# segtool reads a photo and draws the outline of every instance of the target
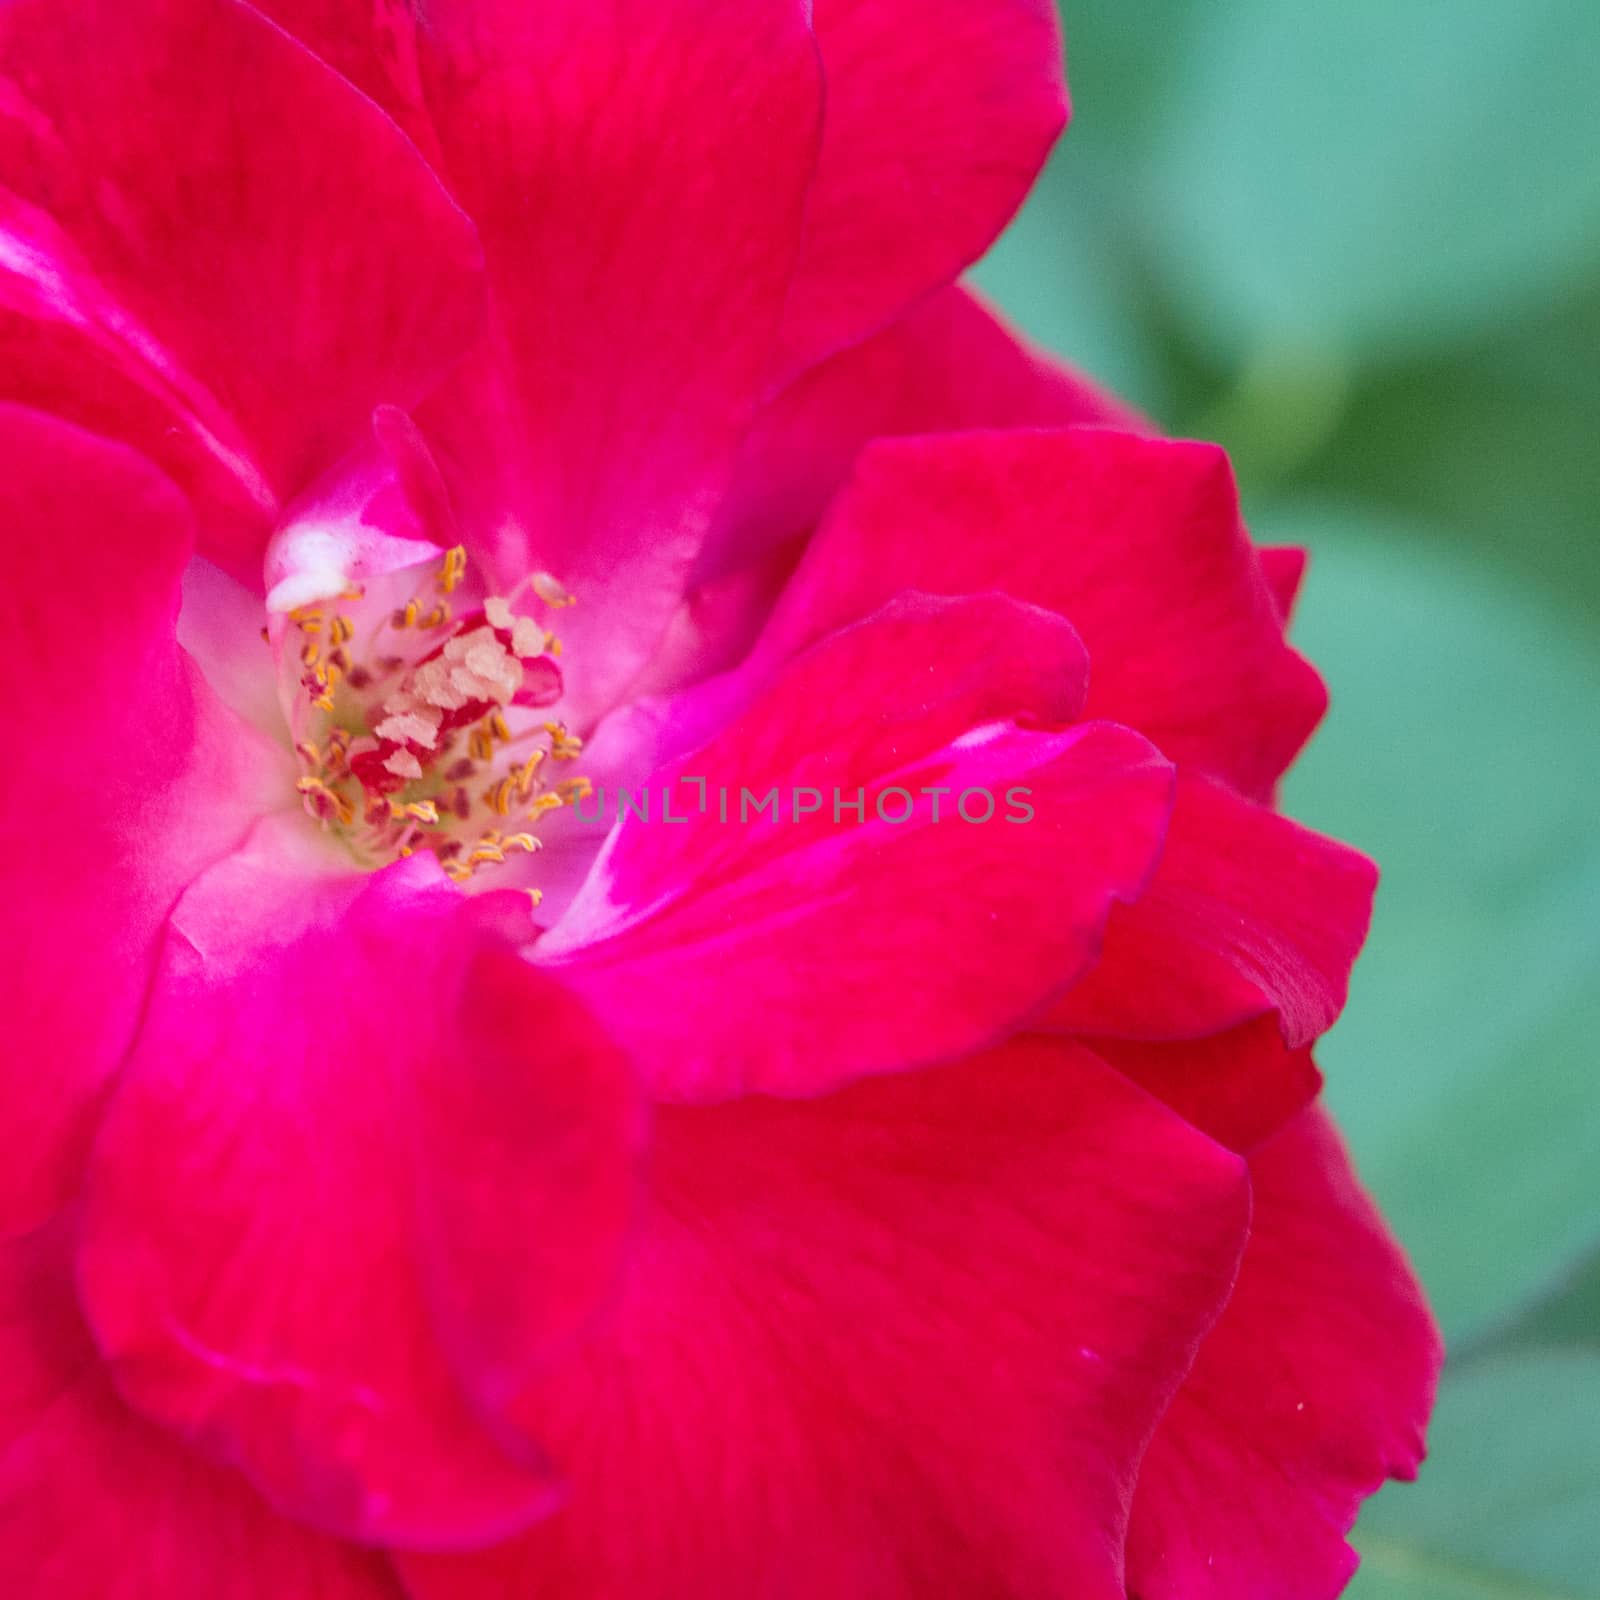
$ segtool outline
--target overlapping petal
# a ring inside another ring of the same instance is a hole
[[[17,1597],[89,1597],[107,1600],[401,1600],[401,1592],[386,1559],[307,1531],[277,1516],[236,1473],[203,1462],[122,1404],[79,1316],[71,1281],[70,1226],[57,1223],[37,1235],[0,1245],[0,1592]]]
[[[1265,1012],[1275,1012],[1288,1045],[1307,1045],[1330,1027],[1344,1005],[1349,975],[1367,932],[1377,873],[1371,860],[1200,775],[1182,774],[1162,861],[1145,896],[1113,914],[1099,964],[1053,1013],[1052,1024],[1071,1031],[1151,1039],[1197,1037],[1217,1032]]]
[[[576,1335],[611,1283],[633,1203],[633,1158],[639,1135],[630,1074],[573,1005],[505,948],[525,912],[510,895],[465,902],[422,857],[372,877],[297,858],[295,837],[269,827],[249,847],[209,872],[180,903],[140,1044],[106,1113],[91,1163],[79,1267],[91,1325],[127,1399],[216,1460],[242,1469],[280,1512],[350,1539],[440,1547],[504,1535],[549,1509],[553,1480],[534,1446],[491,1427],[494,1409]]]
[[[233,0],[17,0],[0,13],[0,342],[7,394],[140,445],[197,497],[202,548],[245,581],[258,581],[261,550],[278,506],[358,440],[376,403],[413,404],[465,350],[481,324],[483,291],[474,231],[397,128],[352,87],[246,5]]]
[[[1388,1477],[1411,1478],[1423,1456],[1422,1434],[1442,1356],[1439,1339],[1409,1268],[1352,1172],[1339,1139],[1323,1112],[1311,1109],[1250,1157],[1254,1218],[1238,1284],[1159,1429],[1141,1470],[1129,1541],[1129,1589],[1147,1600],[1333,1600],[1353,1572],[1357,1558],[1344,1539],[1361,1502]]]
[[[173,485],[132,452],[36,413],[0,406],[0,522],[8,531],[7,570],[0,592],[0,697],[7,709],[7,781],[0,789],[0,836],[6,840],[6,916],[0,923],[0,968],[5,974],[8,1067],[0,1079],[7,1125],[28,1130],[0,1176],[0,1227],[27,1228],[46,1217],[72,1189],[99,1099],[133,1034],[153,974],[158,935],[174,901],[194,874],[241,839],[257,814],[293,793],[286,758],[219,704],[174,640],[180,577],[192,543],[192,520]]]
[[[882,332],[808,371],[762,407],[740,449],[734,478],[696,569],[701,582],[748,566],[785,542],[811,531],[864,447],[874,438],[990,429],[1105,425],[1138,431],[1139,419],[1129,408],[1017,336],[971,290],[959,285],[932,295]]]
[[[419,37],[419,68],[447,182],[472,215],[484,240],[493,304],[491,339],[417,417],[437,449],[470,541],[487,552],[496,583],[512,584],[534,568],[552,570],[581,600],[565,627],[575,715],[609,704],[643,664],[670,621],[759,393],[793,270],[818,135],[821,94],[814,45],[797,0],[699,0],[672,8],[631,0],[599,9],[573,0],[530,6],[499,0],[448,0],[429,7]]]
[[[1060,41],[1053,0],[934,0],[912,7],[899,0],[816,0],[812,15],[828,91],[818,168],[808,198],[803,246],[785,314],[774,370],[784,378],[880,328],[923,294],[944,284],[983,253],[1021,202],[1068,117]]]
[[[1323,1083],[1309,1047],[1292,1048],[1284,1043],[1277,1015],[1268,1013],[1208,1036],[1170,1040],[1152,1040],[1094,1036],[1083,1039],[1099,1056],[1227,1148],[1246,1153],[1276,1133],[1313,1102]]]
[[[1085,663],[1074,633],[1061,619],[1002,597],[942,601],[911,595],[802,655],[722,736],[650,781],[671,798],[682,824],[624,817],[572,907],[535,950],[639,1057],[657,1096],[713,1100],[749,1090],[812,1094],[867,1072],[902,1069],[995,1041],[1059,992],[1093,959],[1111,902],[1138,895],[1160,847],[1170,802],[1172,771],[1144,739],[1116,725],[1073,722],[1083,697]],[[745,801],[770,797],[775,810],[753,812]]]
[[[1243,1165],[1070,1043],[1031,1040],[952,1066],[874,1080],[814,1101],[747,1099],[721,1106],[665,1109],[659,1117],[651,1210],[613,1323],[576,1363],[528,1398],[539,1429],[572,1482],[568,1504],[517,1542],[478,1555],[401,1560],[416,1600],[499,1600],[503,1595],[762,1596],[764,1600],[922,1600],[929,1595],[1122,1600],[1125,1512],[1143,1445],[1231,1284],[1247,1212]]]
[[[1213,446],[1146,438],[1100,428],[887,440],[867,449],[812,542],[763,643],[783,652],[870,610],[901,586],[948,594],[992,587],[1062,613],[1079,630],[1094,666],[1087,713],[1115,719],[1146,733],[1171,759],[1215,773],[1249,795],[1264,795],[1314,727],[1326,703],[1318,674],[1283,641],[1281,616],[1242,523],[1227,458]]]

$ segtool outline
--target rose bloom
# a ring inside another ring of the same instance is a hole
[[[0,1180],[0,1593],[24,1600],[483,1600],[1318,1597],[1337,1594],[1356,1563],[1343,1538],[1364,1495],[1416,1468],[1440,1350],[1417,1288],[1319,1108],[1311,1045],[1336,1017],[1369,915],[1371,864],[1275,812],[1273,786],[1324,710],[1322,684],[1283,633],[1302,557],[1251,545],[1219,450],[1153,438],[1134,415],[1023,346],[954,280],[1013,212],[1066,116],[1048,0],[270,0],[9,0],[0,14],[0,512],[4,520],[6,1162]]]

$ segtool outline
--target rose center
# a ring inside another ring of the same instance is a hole
[[[591,792],[587,779],[561,774],[580,754],[583,741],[539,713],[561,699],[560,642],[544,620],[518,609],[520,597],[547,614],[574,602],[553,578],[536,574],[516,590],[461,607],[457,595],[467,574],[465,551],[458,545],[414,588],[416,573],[350,586],[335,596],[273,615],[267,631],[279,659],[280,685],[302,769],[297,785],[307,814],[342,839],[362,864],[374,868],[425,849],[458,882],[540,848],[536,827],[542,816]]]

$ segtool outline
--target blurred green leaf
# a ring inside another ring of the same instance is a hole
[[[1203,9],[1204,23],[1188,35],[1186,69],[1164,108],[1167,118],[1146,199],[1148,225],[1164,243],[1159,258],[1193,322],[1236,365],[1284,348],[1387,363],[1570,288],[1585,274],[1600,246],[1600,191],[1588,153],[1600,146],[1600,94],[1595,93],[1594,64],[1600,57],[1600,8],[1590,0],[1346,0],[1310,6],[1299,0],[1236,0]]]
[[[1357,970],[1347,1013],[1319,1050],[1331,1104],[1347,1130],[1364,1174],[1413,1257],[1448,1335],[1455,1339],[1501,1322],[1600,1239],[1600,1098],[1594,1091],[1594,1044],[1600,1025],[1600,843],[1594,835],[1595,796],[1600,793],[1600,658],[1589,635],[1463,559],[1430,550],[1413,529],[1347,511],[1280,508],[1256,527],[1266,541],[1308,543],[1315,552],[1296,637],[1329,678],[1334,711],[1286,786],[1286,809],[1372,853],[1384,869],[1371,941]]]
[[[1585,1600],[1600,1594],[1600,1460],[1594,1449],[1594,1421],[1600,1414],[1600,1357],[1571,1351],[1489,1358],[1446,1373],[1430,1437],[1430,1457],[1417,1484],[1390,1488],[1369,1506],[1354,1537],[1364,1556],[1363,1568],[1349,1591],[1350,1600]]]
[[[1418,530],[1437,542],[1469,543],[1481,558],[1520,578],[1532,578],[1567,604],[1584,595],[1600,599],[1600,363],[1574,354],[1600,350],[1600,281],[1577,302],[1555,313],[1514,322],[1449,357],[1405,365],[1367,385],[1355,396],[1330,447],[1306,477],[1328,492],[1379,497],[1412,514],[1436,519]]]
[[[1588,1348],[1600,1357],[1600,1247],[1574,1268],[1549,1293],[1491,1335],[1494,1350],[1522,1348],[1537,1345],[1575,1345]]]

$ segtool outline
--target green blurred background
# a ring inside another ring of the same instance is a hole
[[[1307,544],[1313,557],[1295,636],[1329,679],[1334,709],[1285,789],[1287,810],[1368,850],[1385,868],[1373,932],[1344,1017],[1319,1052],[1331,1099],[1373,1188],[1427,1285],[1452,1349],[1422,1480],[1379,1495],[1355,1532],[1367,1560],[1350,1593],[1363,1600],[1556,1600],[1600,1593],[1600,565],[1600,0],[1062,0],[1075,120],[1024,214],[975,277],[1024,329],[1128,396],[1170,433],[1220,440],[1233,453],[1252,530],[1262,542]]]

